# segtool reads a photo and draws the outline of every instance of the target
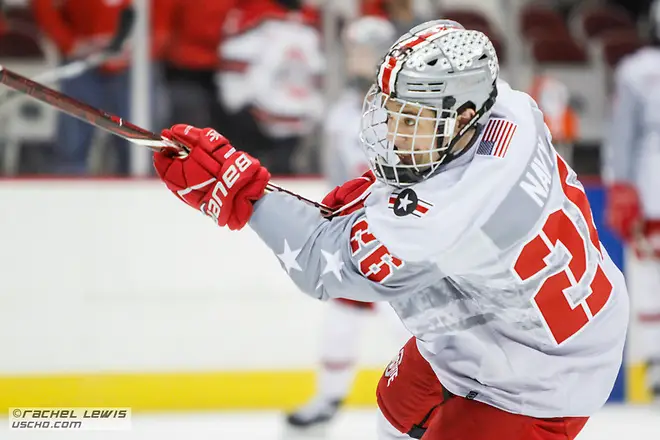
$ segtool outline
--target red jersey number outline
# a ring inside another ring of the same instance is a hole
[[[564,291],[582,281],[586,274],[587,264],[588,246],[594,246],[602,257],[602,251],[587,196],[581,188],[568,182],[569,168],[565,161],[557,155],[558,171],[564,195],[579,209],[588,228],[588,241],[583,237],[578,228],[563,209],[558,209],[549,215],[538,235],[525,244],[514,264],[513,270],[524,282],[548,267],[545,258],[560,244],[570,255],[570,261],[562,271],[546,277],[531,300],[540,313],[555,342],[559,345],[578,333],[601,311],[609,299],[613,289],[612,284],[605,274],[599,261],[594,275],[589,285],[592,292],[579,304],[572,304]]]
[[[363,249],[374,242],[378,244],[363,257],[358,260],[357,265],[360,273],[368,279],[375,282],[383,283],[392,276],[395,271],[404,266],[403,261],[392,255],[384,245],[378,242],[376,238],[370,233],[368,222],[363,217],[352,225],[350,239],[350,244],[353,257]]]

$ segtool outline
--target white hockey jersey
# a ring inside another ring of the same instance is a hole
[[[617,69],[615,77],[615,94],[609,129],[604,142],[603,175],[607,182],[622,181],[631,183],[637,187],[640,196],[645,218],[660,219],[660,171],[660,113],[658,109],[660,105],[660,47],[647,47],[625,58]]]
[[[325,62],[318,30],[299,20],[270,19],[266,18],[240,31],[226,35],[218,50],[223,66],[216,78],[224,105],[228,111],[233,113],[250,106],[263,132],[274,138],[283,138],[304,135],[312,131],[323,113],[323,96],[320,80]]]
[[[446,165],[439,173],[425,181],[402,190],[379,183],[374,184],[362,210],[326,221],[315,209],[286,194],[270,193],[257,202],[250,226],[272,248],[295,283],[307,293],[321,299],[344,297],[364,301],[388,301],[408,329],[418,338],[418,347],[445,387],[454,394],[470,397],[510,412],[539,417],[590,416],[606,402],[620,368],[628,320],[628,298],[622,274],[612,262],[598,238],[587,198],[575,175],[553,149],[541,114],[532,98],[499,81],[499,96],[490,121],[465,154]]]

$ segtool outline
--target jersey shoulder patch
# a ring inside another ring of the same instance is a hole
[[[420,218],[428,213],[433,206],[433,204],[428,201],[420,199],[414,189],[407,188],[394,190],[389,197],[388,206],[397,217],[403,217],[409,215]]]
[[[478,146],[476,153],[477,155],[504,158],[511,144],[513,137],[517,130],[518,126],[517,124],[509,120],[501,118],[491,118],[484,128],[484,133]]]

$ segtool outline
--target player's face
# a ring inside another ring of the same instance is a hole
[[[425,166],[439,159],[440,152],[433,151],[436,147],[438,128],[438,123],[435,110],[412,103],[405,103],[394,100],[388,99],[385,106],[388,111],[388,141],[393,142],[398,152],[397,155],[402,162],[408,165]]]

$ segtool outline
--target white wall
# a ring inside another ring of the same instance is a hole
[[[312,368],[316,361],[319,324],[323,314],[323,304],[298,292],[272,254],[248,228],[239,232],[219,229],[212,221],[180,202],[158,181],[40,181],[0,181],[0,332],[3,336],[0,374],[117,371],[218,370]],[[372,319],[364,337],[362,365],[381,367],[395,354],[402,339],[393,338],[391,315]],[[275,182],[320,201],[326,189],[318,180],[285,180]]]

